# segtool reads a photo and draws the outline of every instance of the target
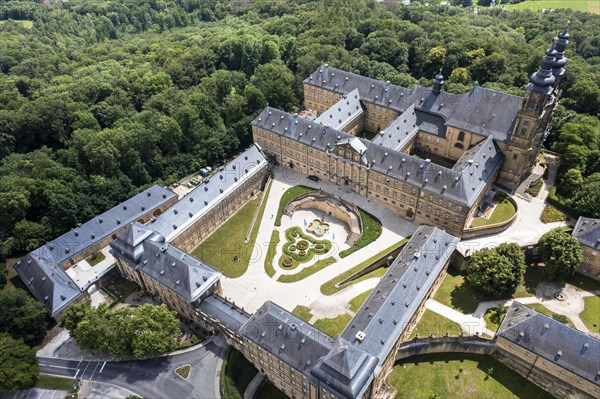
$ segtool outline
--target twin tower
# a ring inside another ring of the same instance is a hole
[[[567,59],[564,54],[570,38],[568,25],[558,36],[550,48],[546,51],[539,69],[531,75],[526,94],[520,110],[517,117],[511,138],[504,151],[505,161],[498,182],[501,185],[511,189],[516,189],[521,182],[530,174],[535,164],[543,140],[548,130],[548,126],[554,109],[558,101],[560,94],[559,85],[564,75]]]

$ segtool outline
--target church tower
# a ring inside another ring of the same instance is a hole
[[[566,60],[563,54],[569,39],[568,28],[559,34],[559,39],[546,51],[539,69],[531,75],[526,94],[521,108],[518,114],[512,134],[504,152],[505,159],[498,183],[512,190],[516,189],[530,174],[536,163],[539,152],[553,112],[557,104],[560,92],[558,88],[558,83],[564,74],[564,67]]]

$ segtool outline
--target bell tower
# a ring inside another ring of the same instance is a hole
[[[568,41],[568,30],[565,29],[558,41],[553,43],[551,47],[546,51],[539,69],[531,75],[526,94],[521,108],[518,113],[514,128],[509,141],[504,152],[505,159],[498,183],[512,190],[516,189],[529,175],[536,163],[539,152],[560,93],[558,89],[558,81],[563,77],[566,60],[564,56],[564,50]]]

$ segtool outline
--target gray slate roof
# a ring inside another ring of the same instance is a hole
[[[159,243],[146,239],[143,243],[143,254],[138,265],[138,270],[170,289],[189,303],[191,303],[197,300],[220,279],[221,273],[213,269],[191,255],[173,245],[163,243]]]
[[[157,217],[155,221],[147,225],[165,237],[167,241],[170,241],[226,197],[230,192],[234,190],[245,181],[253,176],[268,165],[265,156],[255,143],[230,162],[225,165],[223,170],[214,174],[211,178],[198,186],[166,211]]]
[[[328,354],[332,346],[333,338],[272,302],[268,300],[258,309],[240,330],[241,335],[251,340],[256,344],[281,359],[295,369],[307,375],[318,359]]]
[[[573,231],[572,235],[577,238],[580,244],[593,248],[600,249],[600,219],[588,218],[584,217],[580,217]]]
[[[419,129],[415,108],[413,104],[388,126],[383,132],[379,133],[373,141],[375,143],[398,151],[403,147],[411,140],[415,137]]]
[[[318,117],[314,120],[324,125],[328,125],[337,130],[342,130],[350,121],[364,113],[360,100],[358,89],[356,89],[344,95],[338,102],[330,107]]]
[[[160,243],[165,243],[165,238],[156,232],[137,222],[136,222],[129,225],[123,233],[110,243],[110,252],[121,259],[128,261],[131,266],[133,266],[139,262],[144,252],[143,249],[143,243],[145,239]]]
[[[215,294],[213,294],[205,298],[204,298],[198,307],[202,312],[217,320],[232,331],[239,332],[240,328],[247,322],[250,317],[250,315],[238,307],[227,301],[221,297]]]
[[[545,359],[558,365],[568,370],[600,387],[600,340],[570,327],[515,301],[509,309],[498,330],[497,335],[506,339]]]
[[[361,99],[368,102],[393,109],[401,113],[414,104],[418,115],[423,114],[433,115],[444,120],[446,125],[470,131],[485,136],[491,135],[497,140],[508,141],[524,98],[479,87],[475,87],[467,93],[461,94],[454,94],[443,92],[437,95],[433,93],[432,89],[419,86],[409,89],[324,65],[320,65],[304,82],[319,87],[341,93],[348,93],[358,88]],[[428,129],[432,129],[434,125],[439,129],[439,124],[430,119]]]
[[[98,242],[111,235],[124,226],[139,219],[151,209],[158,207],[176,196],[172,191],[158,185],[155,185],[147,189],[76,228],[49,242],[36,250],[45,258],[52,259],[58,263],[65,261]]]
[[[271,131],[314,148],[324,151],[333,151],[337,145],[352,143],[352,147],[359,151],[365,148],[361,154],[363,161],[371,169],[407,182],[433,194],[442,194],[447,198],[470,207],[476,200],[495,170],[500,164],[503,156],[495,144],[488,139],[484,140],[485,145],[481,145],[473,156],[479,162],[479,166],[461,170],[450,169],[383,146],[365,139],[361,139],[346,133],[322,125],[317,122],[307,120],[273,108],[268,107],[251,123],[257,127]],[[356,145],[356,141],[361,142],[362,146]]]
[[[14,268],[21,279],[33,294],[46,308],[49,313],[52,317],[61,311],[80,296],[83,293],[62,268],[52,259],[43,258],[38,252],[33,251],[17,262],[14,266]]]
[[[460,240],[440,229],[422,224],[412,236],[386,273],[340,336],[356,347],[364,350],[373,356],[378,358],[379,362],[383,362],[395,343],[407,326],[410,320],[422,302]],[[360,331],[365,335],[362,341],[356,337]]]

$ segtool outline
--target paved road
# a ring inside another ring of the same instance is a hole
[[[126,388],[145,398],[169,399],[213,399],[219,397],[215,382],[217,370],[217,364],[222,347],[210,340],[203,346],[192,351],[163,357],[145,360],[104,362],[100,361],[72,360],[43,357],[38,357],[41,373],[83,380],[107,383]],[[187,364],[193,365],[190,375],[186,381],[177,375],[173,370]]]

